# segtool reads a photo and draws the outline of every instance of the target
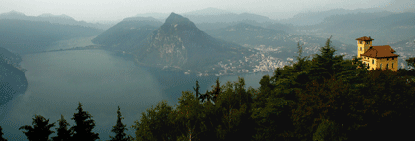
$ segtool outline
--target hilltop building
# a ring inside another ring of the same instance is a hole
[[[379,69],[383,70],[387,69],[395,71],[399,70],[398,69],[398,59],[399,55],[394,54],[395,51],[388,45],[376,46],[372,46],[372,41],[375,39],[373,39],[369,36],[370,37],[362,36],[364,37],[357,38],[357,45],[358,49],[357,54],[357,58],[362,58],[362,62],[368,66],[369,66],[369,70],[375,70]]]

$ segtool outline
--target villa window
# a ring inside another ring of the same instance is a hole
[[[362,44],[362,41],[360,41],[360,44]]]
[[[394,60],[394,58],[391,59]]]
[[[392,69],[393,67],[393,62],[391,65]]]
[[[380,69],[382,69],[382,63],[380,63]]]
[[[388,64],[386,64],[386,69],[388,69]]]
[[[360,47],[360,51],[362,51],[362,47]]]
[[[372,59],[372,64],[374,64],[374,59]]]
[[[387,58],[387,62],[389,59],[390,58]]]

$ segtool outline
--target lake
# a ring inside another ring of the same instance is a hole
[[[111,130],[116,123],[117,113],[117,106],[120,106],[121,112],[124,118],[122,121],[130,129],[126,133],[135,137],[134,131],[129,127],[134,124],[134,120],[139,120],[142,112],[153,105],[155,105],[162,100],[167,100],[169,105],[173,106],[177,103],[182,91],[192,91],[197,79],[200,85],[200,92],[204,93],[207,89],[211,91],[211,86],[215,84],[216,76],[200,77],[174,72],[166,72],[147,67],[137,66],[131,61],[125,59],[119,54],[99,49],[93,49],[89,50],[75,50],[29,54],[22,56],[23,60],[21,66],[27,70],[26,75],[28,82],[28,88],[26,93],[15,96],[12,100],[5,104],[0,106],[0,126],[3,126],[4,137],[10,141],[19,140],[28,140],[23,132],[17,129],[21,126],[26,125],[32,126],[32,120],[35,114],[41,115],[50,120],[49,123],[57,122],[55,127],[51,127],[53,132],[58,126],[57,121],[62,114],[71,126],[74,126],[73,114],[77,112],[78,102],[81,102],[83,110],[88,112],[92,115],[96,125],[92,132],[99,133],[100,140],[109,140],[109,135],[114,136]],[[241,75],[245,80],[247,87],[251,86],[255,88],[259,88],[259,81],[263,75],[273,73],[255,73]],[[219,76],[221,84],[225,84],[226,81],[237,81],[238,76]],[[55,132],[48,137],[56,136]]]

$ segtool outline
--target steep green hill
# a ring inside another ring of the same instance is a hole
[[[0,105],[5,103],[13,98],[14,95],[19,93],[23,93],[26,91],[28,83],[23,69],[21,69],[18,64],[22,61],[20,60],[22,60],[20,56],[13,53],[12,53],[6,49],[0,47]]]

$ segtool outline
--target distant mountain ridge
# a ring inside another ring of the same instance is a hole
[[[340,15],[333,16],[329,17],[323,22],[319,24],[308,26],[299,27],[295,27],[298,32],[297,34],[303,34],[312,35],[319,34],[319,36],[328,36],[332,35],[340,41],[346,43],[355,41],[354,39],[358,37],[365,36],[370,36],[375,37],[377,43],[383,45],[398,41],[398,40],[405,39],[409,37],[414,35],[415,31],[415,13],[408,12],[404,13],[398,13],[383,12],[379,13],[363,13]]]
[[[70,25],[53,24],[49,22],[41,21],[18,20],[16,19],[0,19],[0,46],[8,49],[16,53],[22,54],[29,53],[40,52],[45,50],[47,46],[52,44],[57,41],[67,39],[79,37],[88,37],[97,35],[103,32],[102,30],[86,27]]]
[[[250,13],[245,13],[237,14],[224,10],[210,7],[208,8],[182,13],[181,15],[187,18],[196,24],[201,23],[224,23],[237,22],[245,20],[250,20],[262,23],[263,22],[276,22],[268,17],[256,14]],[[153,17],[159,20],[165,20],[169,14],[165,13],[147,13],[143,14],[137,14],[136,17]]]
[[[277,22],[285,24],[291,24],[297,26],[302,26],[313,25],[321,23],[327,18],[331,16],[343,15],[348,14],[367,13],[377,13],[381,12],[384,14],[392,14],[394,13],[379,8],[359,9],[352,10],[348,10],[340,8],[336,9],[333,9],[325,11],[317,12],[313,12],[299,13],[293,16],[292,18],[280,20]]]
[[[214,15],[229,14],[235,14],[233,13],[232,12],[220,9],[211,7],[209,7],[204,9],[192,11],[184,13],[181,14],[184,15]]]
[[[113,25],[105,24],[98,24],[88,23],[84,21],[77,21],[73,18],[67,15],[55,15],[48,13],[43,14],[38,16],[27,16],[23,13],[15,11],[10,11],[12,12],[4,13],[0,14],[0,19],[16,19],[20,20],[39,21],[45,21],[47,22],[60,24],[67,25],[75,25],[94,28],[105,30],[111,27]]]

